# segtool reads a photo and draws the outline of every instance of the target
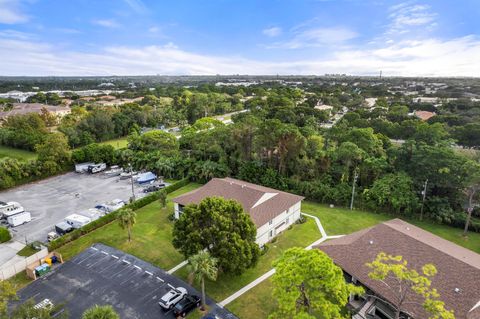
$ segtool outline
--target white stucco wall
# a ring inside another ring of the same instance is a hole
[[[271,240],[278,234],[287,228],[300,218],[301,210],[301,202],[298,202],[287,210],[283,212],[272,220],[263,225],[257,229],[257,236],[256,241],[259,246],[263,246],[263,245]]]

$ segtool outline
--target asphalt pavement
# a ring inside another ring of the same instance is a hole
[[[15,201],[20,203],[26,211],[31,213],[32,221],[28,223],[10,229],[14,240],[24,243],[37,240],[45,242],[47,233],[54,230],[54,225],[62,221],[67,216],[109,201],[117,198],[128,202],[132,193],[130,180],[121,180],[117,177],[107,177],[103,173],[95,174],[80,174],[71,172],[63,175],[53,177],[0,192],[0,201]],[[142,187],[135,184],[134,189],[137,197],[143,196]]]
[[[174,318],[172,310],[164,311],[158,304],[159,299],[169,290],[173,287],[185,287],[190,294],[201,296],[197,290],[180,279],[140,259],[108,246],[101,244],[96,244],[81,253],[24,288],[18,292],[19,300],[9,306],[10,308],[31,298],[37,303],[47,298],[55,304],[64,304],[69,313],[71,318],[80,318],[84,311],[96,304],[101,305],[110,304],[119,314],[121,318],[142,319]],[[237,318],[224,309],[218,308],[214,301],[208,298],[207,303],[215,313],[221,314],[223,318]]]

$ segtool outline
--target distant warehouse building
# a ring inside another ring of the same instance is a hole
[[[256,242],[261,246],[273,239],[278,234],[287,228],[300,218],[301,210],[301,201],[305,198],[300,196],[288,193],[262,186],[231,178],[214,178],[200,188],[180,196],[173,199],[174,205],[175,218],[179,218],[183,211],[184,206],[194,203],[197,204],[206,197],[211,197],[215,196],[235,200],[241,204],[244,209],[250,216],[257,228],[257,235]]]

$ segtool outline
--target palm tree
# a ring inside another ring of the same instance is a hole
[[[111,305],[107,305],[101,306],[95,305],[84,312],[82,316],[82,319],[120,319],[119,315],[116,312]]]
[[[210,280],[215,281],[218,273],[217,260],[216,258],[212,257],[208,251],[202,251],[192,256],[188,260],[189,264],[187,270],[188,268],[189,276],[190,280],[195,279],[196,281],[201,283],[202,295],[202,305],[201,309],[204,310],[205,308],[205,301],[206,297],[205,292],[205,278]]]
[[[127,208],[120,211],[118,217],[119,224],[122,229],[127,229],[128,233],[128,240],[130,243],[131,239],[131,229],[136,222],[136,213],[131,209]]]

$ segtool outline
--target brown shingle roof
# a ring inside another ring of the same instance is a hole
[[[187,205],[193,203],[198,203],[203,199],[207,197],[218,196],[227,199],[233,199],[237,201],[241,204],[245,211],[249,213],[257,228],[263,225],[289,208],[303,199],[303,197],[262,186],[231,178],[214,178],[200,188],[174,198],[173,201],[182,205]]]
[[[435,116],[436,114],[437,113],[426,111],[415,111],[414,114],[419,118],[424,121],[426,121],[431,118]]]
[[[348,273],[356,278],[363,284],[388,300],[393,300],[393,295],[388,288],[378,281],[373,280],[368,277],[369,269],[365,264],[374,260],[379,251],[392,255],[401,255],[408,261],[409,267],[413,267],[419,271],[424,264],[431,263],[437,267],[437,274],[432,280],[432,286],[437,289],[446,305],[446,309],[453,310],[457,319],[480,319],[480,304],[475,308],[480,299],[480,255],[421,229],[399,219],[394,219],[343,237],[325,242],[316,247],[327,253],[334,261],[338,265]],[[406,309],[415,318],[427,318],[428,316],[421,306],[414,304],[406,304]],[[460,291],[456,292],[457,287]]]

